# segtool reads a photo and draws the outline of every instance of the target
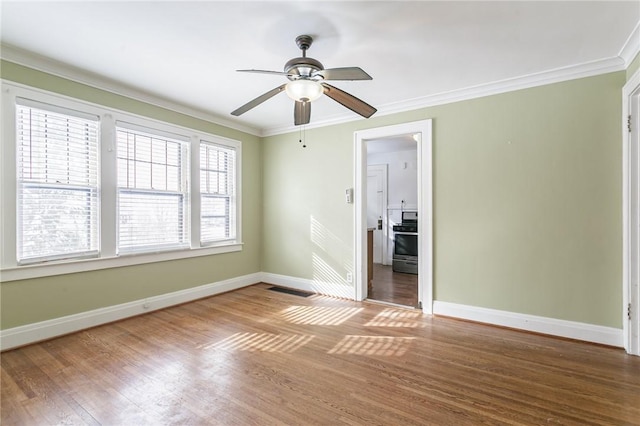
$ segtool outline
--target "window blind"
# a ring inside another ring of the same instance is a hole
[[[20,264],[57,259],[96,256],[99,250],[99,177],[98,158],[99,118],[88,114],[18,99],[16,106],[17,174],[17,257]]]
[[[224,240],[235,239],[236,235],[235,216],[236,207],[235,202],[235,149],[228,147],[206,142],[200,142],[200,180],[201,202],[201,244],[205,245]]]
[[[118,214],[119,218],[118,233],[118,252],[153,251],[158,250],[189,247],[188,232],[188,143],[131,127],[119,123],[116,127],[117,147]]]

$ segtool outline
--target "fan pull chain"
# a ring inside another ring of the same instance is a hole
[[[299,143],[300,143],[304,144],[301,146],[304,148],[306,148],[306,140],[305,142],[306,136],[306,126],[302,125],[301,127],[300,125],[299,138]]]

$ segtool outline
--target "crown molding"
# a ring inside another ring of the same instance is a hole
[[[384,105],[381,109],[383,115],[462,101],[546,85],[625,70],[624,61],[618,57],[594,61],[582,64],[563,67],[513,78],[506,79],[488,83],[413,99],[393,104]]]
[[[540,86],[625,70],[627,66],[626,60],[621,57],[614,57],[550,70],[465,88],[416,98],[400,102],[386,104],[379,106],[375,117],[383,116],[462,101]],[[311,129],[361,120],[361,118],[350,115],[340,115],[317,121],[305,127]],[[270,136],[293,132],[299,130],[293,126],[266,128],[262,131],[262,136]]]
[[[625,70],[640,50],[640,22],[625,43],[618,56],[614,57],[545,71],[489,83],[378,106],[376,117],[394,114],[514,91],[613,72]],[[295,132],[300,128],[290,125],[284,126],[259,128],[243,125],[207,112],[163,98],[84,70],[2,43],[0,50],[0,57],[5,60],[53,75],[140,101],[176,112],[260,137],[265,137]],[[330,126],[363,120],[359,116],[347,112],[321,120],[317,120],[305,127],[311,129]]]
[[[0,58],[7,61],[63,78],[98,89],[106,91],[179,113],[184,114],[215,124],[257,136],[262,136],[261,131],[257,128],[240,124],[199,109],[164,98],[85,70],[6,44],[0,44]]]
[[[621,49],[618,56],[623,59],[625,64],[626,69],[640,52],[640,21],[639,21]]]

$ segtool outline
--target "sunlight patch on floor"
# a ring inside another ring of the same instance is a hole
[[[237,333],[221,341],[206,347],[206,349],[215,349],[232,350],[254,352],[269,352],[290,353],[294,352],[312,340],[315,336],[307,335],[288,335],[265,333]]]
[[[389,308],[382,311],[364,325],[371,327],[397,327],[420,328],[425,327],[425,324],[423,320],[423,313],[419,311],[406,311],[395,309],[391,309]]]
[[[331,354],[344,355],[392,356],[402,356],[408,351],[412,343],[416,338],[412,337],[367,336],[347,335],[333,348],[327,353]]]
[[[287,308],[281,312],[282,317],[287,321],[294,324],[309,325],[339,325],[353,316],[363,310],[363,308],[341,307],[328,307],[306,306],[296,306],[295,305]]]

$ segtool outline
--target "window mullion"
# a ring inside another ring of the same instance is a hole
[[[201,187],[202,183],[200,177],[200,169],[199,165],[201,160],[200,142],[198,136],[192,136],[190,141],[191,151],[190,186],[190,195],[191,193],[190,203],[191,207],[190,212],[191,223],[190,234],[190,245],[192,249],[200,247],[201,221]]]
[[[17,190],[18,170],[16,162],[17,155],[22,148],[18,143],[0,143],[0,171],[1,175],[0,184],[0,201],[4,207],[0,209],[1,225],[3,230],[13,230],[13,232],[4,232],[0,240],[2,256],[1,263],[2,268],[16,266],[17,260],[16,239],[17,235],[15,231],[19,225],[19,218],[17,214],[17,207],[14,201],[13,208],[8,208],[11,204],[8,200],[17,200]],[[31,128],[19,130],[17,125],[10,125],[17,122],[16,97],[12,89],[7,89],[2,98],[2,107],[3,111],[1,131],[3,141],[18,141],[18,133],[24,133],[28,130],[30,138]]]
[[[100,190],[101,194],[101,219],[100,223],[101,237],[101,257],[112,257],[116,255],[117,236],[117,147],[115,127],[115,122],[113,118],[110,114],[105,114],[102,119],[101,130],[101,159],[100,168],[101,186]]]

